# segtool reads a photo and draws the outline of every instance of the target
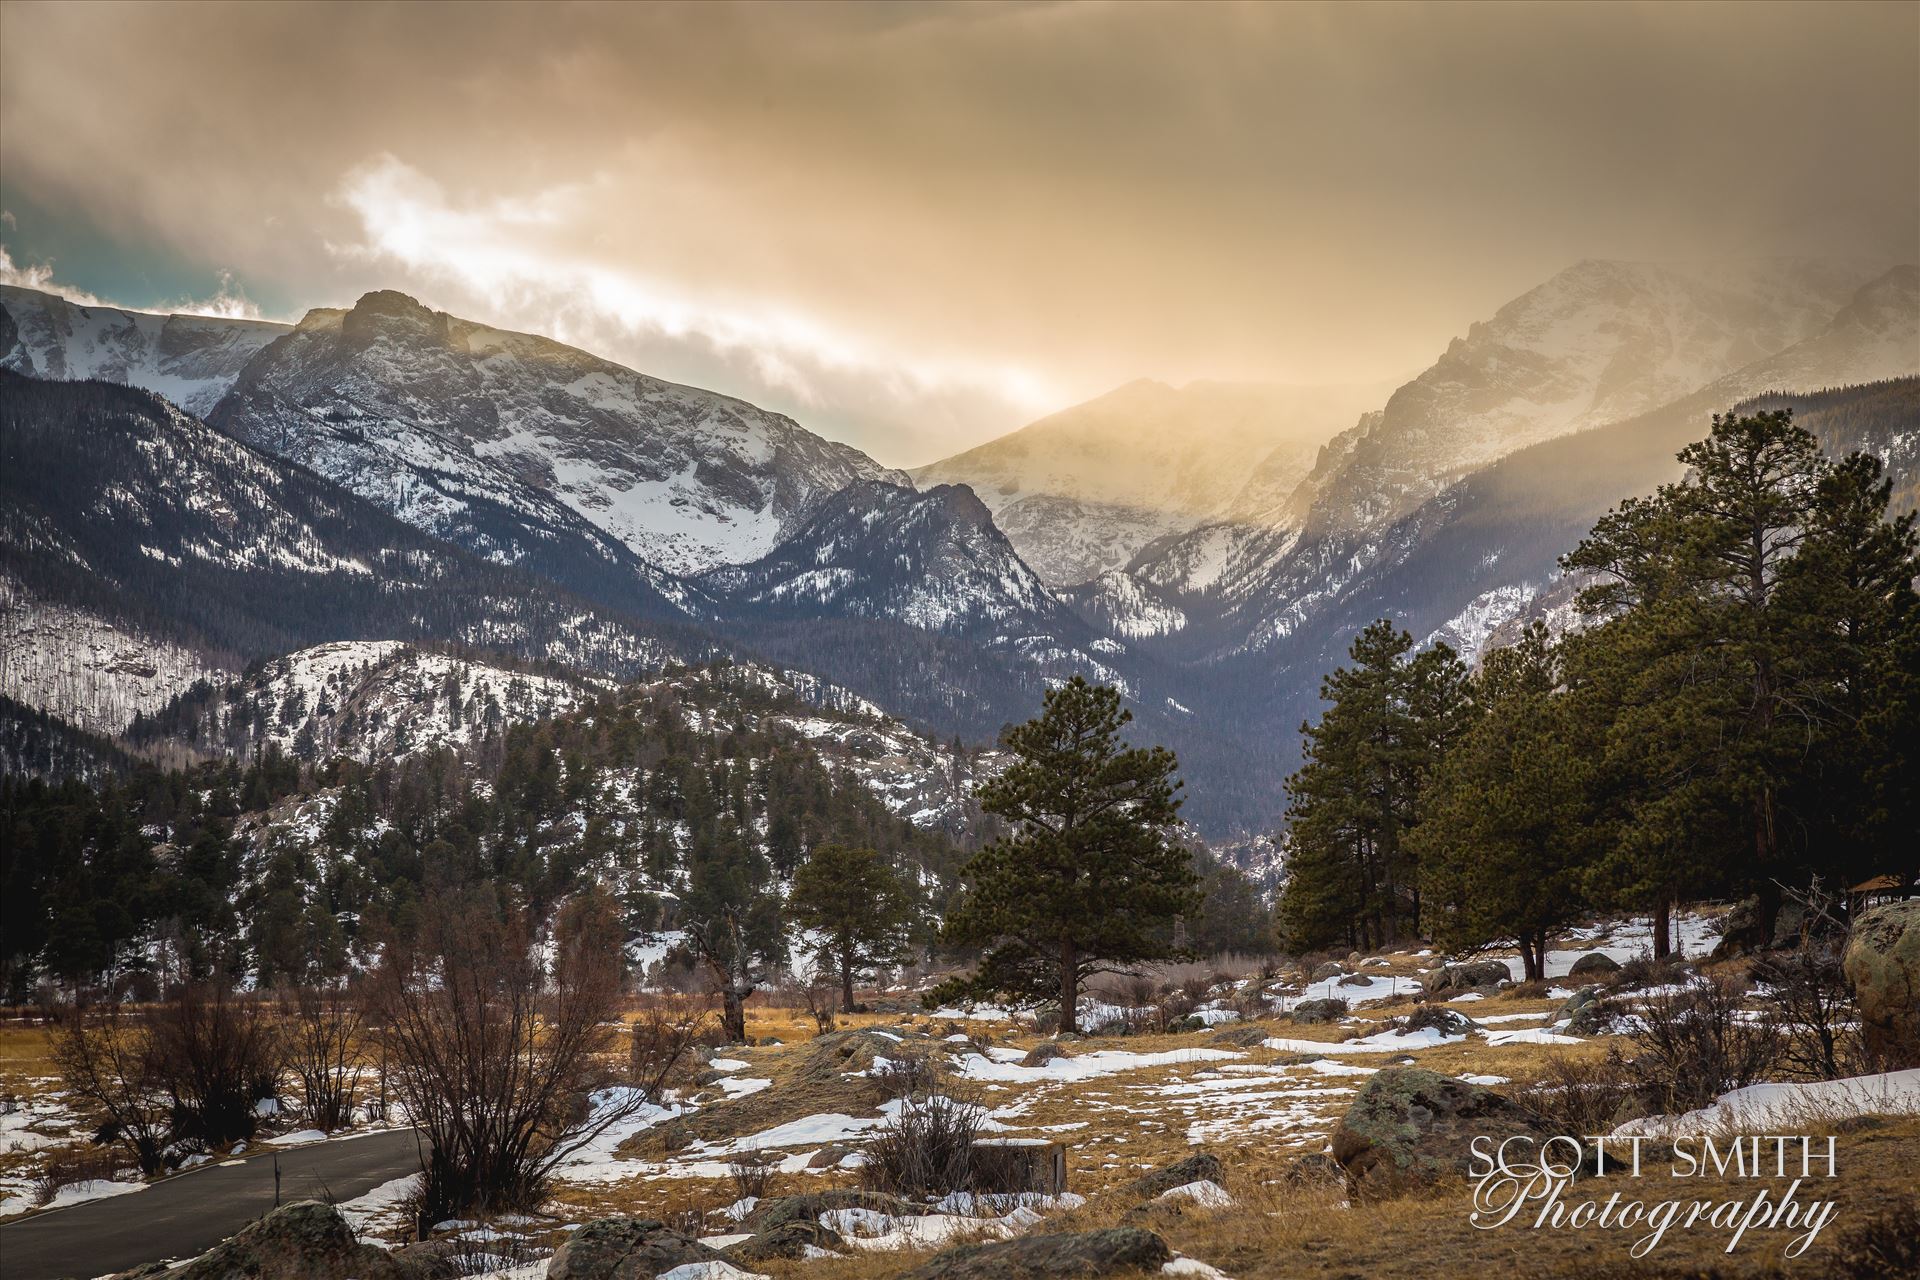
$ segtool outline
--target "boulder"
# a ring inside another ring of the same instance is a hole
[[[775,1258],[798,1259],[806,1257],[808,1248],[841,1251],[845,1248],[844,1240],[838,1233],[814,1220],[795,1220],[785,1222],[721,1250],[726,1259],[738,1264],[751,1264]]]
[[[1785,949],[1798,946],[1809,929],[1809,913],[1804,902],[1789,898],[1782,903],[1776,918],[1775,926],[1768,944],[1770,949]]]
[[[1209,1043],[1235,1047],[1248,1048],[1260,1045],[1269,1034],[1261,1028],[1250,1026],[1241,1026],[1217,1032],[1209,1038]]]
[[[763,1200],[740,1222],[741,1230],[758,1234],[792,1221],[818,1221],[821,1214],[837,1210],[855,1208],[868,1210],[894,1217],[922,1216],[931,1211],[927,1207],[885,1193],[854,1188],[835,1188],[823,1191]]]
[[[1032,1235],[992,1243],[963,1245],[942,1251],[917,1269],[905,1274],[902,1280],[1043,1280],[1054,1277],[1099,1277],[1121,1272],[1158,1271],[1173,1255],[1164,1241],[1150,1230],[1122,1226],[1087,1232]]]
[[[1920,1065],[1920,899],[1882,904],[1863,912],[1854,923],[1841,959],[1844,973],[1854,989],[1861,1016],[1862,1034],[1868,1049],[1888,1060],[1889,1066]]]
[[[1030,1049],[1020,1061],[1019,1066],[1034,1067],[1042,1066],[1057,1058],[1067,1056],[1059,1043],[1055,1041],[1044,1041]]]
[[[1369,1079],[1333,1133],[1331,1151],[1356,1193],[1379,1195],[1394,1194],[1471,1168],[1471,1140],[1482,1135],[1498,1140],[1524,1134],[1543,1140],[1557,1132],[1552,1124],[1529,1109],[1489,1089],[1419,1068],[1385,1068]]]
[[[1342,976],[1336,982],[1336,986],[1362,987],[1370,985],[1372,980],[1368,975],[1355,973]]]
[[[186,1280],[229,1280],[234,1276],[252,1280],[411,1280],[416,1273],[374,1245],[358,1242],[352,1228],[333,1206],[311,1200],[294,1202],[274,1210],[192,1261],[163,1273]]]
[[[1340,963],[1333,961],[1326,961],[1313,968],[1309,975],[1309,981],[1318,982],[1341,976],[1345,971]]]
[[[1622,966],[1611,957],[1602,952],[1594,951],[1584,954],[1575,960],[1569,971],[1569,976],[1603,978],[1620,972]]]
[[[1760,903],[1757,895],[1740,901],[1723,916],[1720,922],[1721,937],[1708,957],[1716,960],[1736,957],[1761,950],[1771,939],[1762,928]]]
[[[1225,1181],[1224,1164],[1215,1156],[1206,1152],[1199,1152],[1171,1165],[1146,1174],[1126,1186],[1124,1194],[1142,1199],[1152,1199],[1176,1187],[1203,1181],[1221,1183]]]
[[[1555,1013],[1553,1021],[1567,1021],[1567,1033],[1575,1035],[1599,1035],[1609,1033],[1620,1015],[1613,1003],[1607,999],[1607,988],[1598,984],[1591,984],[1578,989]]]
[[[1291,1015],[1294,1022],[1305,1024],[1325,1023],[1333,1021],[1347,1013],[1349,1004],[1343,999],[1337,998],[1303,1001],[1294,1008]]]
[[[1430,1029],[1436,1030],[1447,1036],[1464,1036],[1479,1028],[1477,1024],[1460,1012],[1435,1004],[1426,1004],[1416,1007],[1414,1011],[1400,1022],[1399,1029],[1403,1032],[1413,1032]]]
[[[569,1236],[551,1258],[545,1273],[547,1280],[646,1280],[684,1264],[725,1260],[720,1252],[670,1229],[658,1220],[617,1217],[590,1221]]]
[[[853,1153],[854,1148],[848,1145],[839,1143],[830,1143],[814,1152],[808,1161],[807,1169],[823,1169],[835,1167],[849,1155]]]
[[[1511,979],[1511,971],[1503,961],[1484,961],[1453,965],[1447,965],[1423,978],[1424,987],[1429,994],[1448,992],[1464,992],[1484,987],[1490,987]]]

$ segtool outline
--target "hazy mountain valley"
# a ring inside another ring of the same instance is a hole
[[[7,287],[0,364],[20,375],[7,385],[11,475],[60,471],[60,501],[38,483],[8,499],[6,696],[111,736],[193,683],[324,641],[434,641],[617,678],[723,655],[769,659],[922,728],[984,747],[1051,682],[1076,673],[1121,687],[1145,727],[1188,762],[1187,819],[1213,837],[1272,832],[1297,748],[1292,730],[1314,711],[1319,680],[1361,625],[1381,615],[1472,654],[1517,617],[1550,615],[1559,557],[1620,493],[1646,492],[1677,474],[1672,454],[1718,410],[1786,392],[1830,449],[1877,451],[1910,502],[1915,482],[1912,382],[1837,404],[1813,392],[1920,374],[1920,288],[1914,268],[1785,261],[1692,268],[1587,261],[1503,307],[1398,390],[1135,383],[907,477],[744,402],[658,381],[549,341],[464,322],[388,292],[284,326],[115,311]],[[58,384],[90,376],[180,398],[175,406]],[[394,588],[408,576],[444,584],[412,606]]]

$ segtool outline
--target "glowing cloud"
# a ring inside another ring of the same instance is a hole
[[[385,155],[348,173],[334,197],[360,220],[362,240],[329,246],[339,256],[395,265],[485,303],[487,312],[572,342],[604,336],[609,325],[628,336],[666,339],[722,353],[764,386],[780,390],[801,406],[838,408],[845,404],[845,383],[854,379],[905,409],[916,401],[960,394],[995,399],[1022,414],[1059,404],[1062,392],[1033,371],[1015,366],[929,359],[834,327],[778,302],[755,302],[750,309],[727,307],[666,282],[583,254],[570,245],[590,242],[595,203],[610,196],[602,182],[568,183],[523,196],[492,198],[457,207],[440,184],[397,157]]]

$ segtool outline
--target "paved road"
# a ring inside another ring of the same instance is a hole
[[[63,1277],[95,1277],[158,1260],[184,1258],[203,1252],[275,1206],[274,1153],[266,1148],[235,1163],[205,1165],[133,1193],[54,1210],[0,1226],[0,1280],[58,1280]],[[281,1202],[313,1198],[350,1199],[419,1168],[415,1133],[399,1129],[278,1152]]]

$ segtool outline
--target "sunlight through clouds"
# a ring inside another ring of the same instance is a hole
[[[339,257],[397,265],[477,302],[495,319],[588,346],[614,329],[626,336],[656,337],[708,347],[750,370],[756,380],[783,393],[799,406],[824,408],[846,403],[848,383],[857,382],[907,414],[954,393],[1000,400],[1013,415],[1031,415],[1059,402],[1060,390],[1034,371],[1017,366],[933,359],[834,327],[775,301],[756,302],[750,309],[727,307],[567,247],[589,240],[596,202],[616,197],[596,182],[560,184],[535,193],[457,205],[438,182],[396,156],[385,155],[348,173],[333,197],[358,218],[360,240],[328,246]]]

